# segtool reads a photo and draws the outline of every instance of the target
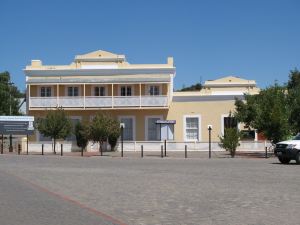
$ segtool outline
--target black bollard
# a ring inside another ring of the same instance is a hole
[[[2,133],[2,137],[1,148],[1,154],[3,154],[3,142],[4,138],[3,140],[4,137]]]
[[[19,143],[18,145],[18,155],[20,155],[21,149],[21,145]]]
[[[42,144],[42,155],[44,155],[44,144]]]
[[[141,145],[141,158],[143,158],[143,145]]]
[[[83,156],[83,148],[81,148],[81,156]]]
[[[265,158],[268,158],[267,147],[265,147]]]
[[[29,139],[28,141],[29,136],[27,134],[27,144],[26,142],[27,146],[27,156],[28,154],[29,149],[28,151],[29,141]]]
[[[161,145],[161,158],[163,158],[163,145]]]
[[[164,151],[165,149],[164,156],[166,157],[167,156],[166,153],[167,149],[166,140],[164,140]]]
[[[61,144],[61,156],[63,156],[63,144]]]
[[[187,158],[187,145],[185,145],[185,158]]]

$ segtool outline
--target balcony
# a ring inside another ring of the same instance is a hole
[[[30,97],[29,102],[29,109],[40,108],[53,108],[60,107],[73,109],[71,108],[84,108],[82,109],[91,108],[144,108],[159,107],[164,108],[168,107],[168,96],[164,95],[160,95],[156,96],[105,96],[101,97],[95,96],[82,96],[70,97],[66,96],[54,97]]]

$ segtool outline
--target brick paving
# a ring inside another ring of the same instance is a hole
[[[141,160],[139,153],[124,152],[125,157],[121,159],[118,152],[104,157],[84,157],[70,156],[66,157],[54,156],[28,156],[6,155],[0,156],[0,170],[19,176],[60,195],[67,196],[87,206],[105,213],[128,224],[221,224],[239,225],[244,224],[286,224],[299,224],[300,197],[299,192],[300,180],[299,172],[300,166],[295,164],[287,165],[279,164],[276,158],[263,159],[260,154],[258,158],[241,155],[232,160],[228,154],[222,152],[223,155],[213,155],[212,159],[207,159],[207,153],[203,152],[196,156],[184,159],[181,153],[176,152],[163,159],[156,152],[152,152]]]

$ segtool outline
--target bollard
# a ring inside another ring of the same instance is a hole
[[[265,147],[265,158],[268,158],[267,147]]]
[[[2,137],[1,148],[1,154],[3,154],[3,145],[4,137],[2,133]]]
[[[44,155],[44,144],[42,144],[42,155]]]
[[[141,158],[143,158],[143,145],[141,145]]]
[[[63,156],[63,144],[61,144],[61,156]]]
[[[163,158],[163,145],[161,145],[161,158]]]
[[[27,148],[27,154],[28,156],[29,149],[28,148],[29,144],[28,135],[27,136],[27,144],[26,142]]]
[[[21,149],[21,145],[19,143],[18,145],[18,155],[20,155]]]
[[[165,149],[164,156],[166,157],[167,156],[166,153],[167,149],[166,148],[166,138],[164,141],[164,151]]]
[[[83,150],[85,149],[81,148],[81,155],[83,158]]]
[[[187,158],[187,145],[185,145],[185,158]]]

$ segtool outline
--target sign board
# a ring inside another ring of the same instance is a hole
[[[176,124],[176,120],[158,120],[157,119],[156,124]]]
[[[32,135],[34,131],[34,125],[33,127],[34,117],[30,116],[0,116],[0,134],[6,135],[10,134],[15,135]]]

